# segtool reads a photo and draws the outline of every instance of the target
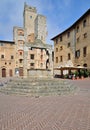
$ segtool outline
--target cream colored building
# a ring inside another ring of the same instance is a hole
[[[74,24],[61,33],[51,39],[54,41],[54,68],[63,67],[71,67],[69,66],[74,67],[81,66],[90,67],[90,9],[88,10],[87,11],[87,12],[80,17]]]
[[[47,44],[46,42],[47,30],[46,21],[46,17],[37,13],[37,11],[35,7],[32,7],[25,4],[24,6],[23,19],[23,23],[24,23],[23,27],[16,27],[16,25],[13,29],[13,41],[11,42],[7,41],[7,43],[2,46],[0,43],[0,50],[1,48],[0,54],[1,52],[0,56],[2,56],[5,52],[5,55],[9,57],[11,56],[15,57],[12,59],[8,59],[5,58],[3,63],[3,61],[1,57],[0,71],[0,77],[6,77],[13,76],[32,77],[52,77],[53,75],[53,66],[52,55],[53,49],[52,45]],[[11,68],[10,67],[10,66],[6,66],[9,64],[9,60],[13,63],[11,63]],[[5,69],[5,73],[4,76],[3,75],[3,68]],[[12,67],[12,73],[11,75],[11,71],[9,72]],[[3,49],[5,48],[4,46],[6,46],[7,50]],[[6,41],[2,41],[3,43]],[[8,62],[7,63],[7,64],[4,63]]]
[[[15,43],[10,41],[1,41],[0,39],[0,77],[7,77],[5,76],[9,77],[13,76],[15,72],[15,57],[16,59],[15,55],[16,57],[15,52]]]

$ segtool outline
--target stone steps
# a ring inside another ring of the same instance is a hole
[[[7,94],[15,94],[24,95],[37,96],[41,96],[56,95],[62,95],[67,94],[74,93],[74,92],[76,89],[76,87],[72,85],[69,81],[64,80],[50,79],[12,79],[14,80],[10,80],[5,86],[0,88],[0,92]]]

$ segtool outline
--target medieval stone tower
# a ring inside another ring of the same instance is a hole
[[[26,4],[25,2],[24,9],[23,17],[24,21],[24,27],[26,31],[27,38],[28,40],[26,41],[31,42],[35,42],[31,40],[34,39],[32,40],[39,39],[44,43],[46,42],[47,30],[46,21],[46,17],[42,15],[38,14],[37,15],[37,11],[35,7],[33,7],[26,5]]]
[[[42,15],[37,13],[37,11],[35,7],[27,6],[29,5],[24,4],[23,21],[23,27],[14,27],[13,32],[14,36],[14,40],[16,47],[16,53],[15,64],[16,62],[15,68],[15,72],[17,72],[18,70],[19,76],[28,77],[51,77],[53,74],[52,51],[53,51],[52,46],[47,44],[46,41],[47,28],[46,23],[46,17]]]
[[[36,18],[37,14],[37,11],[35,7],[31,7],[27,5],[26,4],[25,2],[24,9],[23,17],[24,21],[24,28],[26,29],[27,35],[30,35],[35,33],[34,30],[34,22]]]
[[[35,38],[38,39],[39,39],[45,43],[46,41],[47,32],[46,21],[46,17],[42,15],[38,14],[35,20]]]

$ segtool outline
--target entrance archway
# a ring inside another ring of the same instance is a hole
[[[2,70],[2,77],[6,77],[6,69],[4,67]]]

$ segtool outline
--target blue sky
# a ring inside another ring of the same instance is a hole
[[[36,7],[39,14],[42,14],[46,16],[47,18],[47,26],[48,32],[47,43],[52,44],[54,43],[50,40],[50,39],[66,29],[70,26],[81,16],[90,8],[90,0],[25,0],[1,0],[0,3],[0,40],[4,40],[11,41],[13,40],[13,28],[14,26],[18,26],[23,27],[23,15],[24,3],[25,1],[28,5]]]

